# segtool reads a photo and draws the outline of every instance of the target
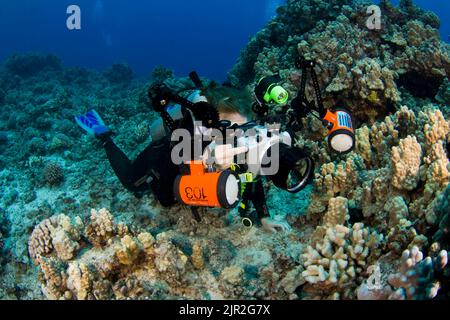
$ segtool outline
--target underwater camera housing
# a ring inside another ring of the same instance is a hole
[[[231,209],[237,206],[241,199],[240,188],[241,190],[240,180],[239,176],[231,170],[209,172],[205,169],[202,161],[193,161],[188,164],[188,173],[177,177],[174,184],[174,193],[177,200],[180,204],[199,207],[214,207],[218,208]]]
[[[235,208],[241,200],[241,183],[246,182],[244,177],[252,176],[252,181],[259,176],[266,177],[279,188],[291,193],[298,193],[311,181],[314,173],[314,161],[300,149],[291,146],[292,139],[287,132],[279,133],[277,129],[271,129],[264,126],[255,125],[251,129],[251,134],[237,138],[237,147],[245,147],[247,151],[236,159],[237,167],[246,167],[245,174],[238,175],[238,173],[231,169],[220,171],[214,169],[210,166],[206,167],[204,162],[208,162],[205,158],[201,161],[194,161],[187,163],[185,172],[176,178],[174,186],[174,193],[178,202],[184,205],[199,207],[211,207],[227,209]],[[206,148],[205,155],[213,154],[212,144]]]
[[[288,132],[280,132],[276,126],[262,126],[258,125],[253,128],[257,134],[248,138],[238,139],[238,146],[246,146],[249,150],[246,155],[246,162],[248,167],[248,171],[256,177],[261,176],[266,177],[275,184],[274,185],[283,190],[292,193],[297,193],[304,189],[308,183],[312,180],[315,166],[313,159],[306,154],[302,149],[292,146],[292,138]]]
[[[179,203],[190,206],[199,207],[210,207],[228,209],[234,208],[241,200],[241,183],[253,182],[257,177],[266,177],[278,187],[290,193],[298,193],[311,181],[314,173],[314,161],[300,149],[291,146],[292,139],[287,132],[279,133],[278,129],[258,125],[254,125],[249,128],[250,134],[234,136],[237,148],[242,148],[248,151],[234,158],[235,162],[231,167],[245,168],[244,173],[235,171],[235,169],[217,170],[211,164],[215,162],[212,156],[217,145],[215,141],[207,147],[202,161],[192,161],[186,164],[184,172],[176,178],[174,186],[174,194]]]
[[[254,179],[258,177],[265,177],[274,183],[275,186],[291,193],[298,193],[311,181],[314,173],[314,161],[304,151],[299,148],[292,146],[292,138],[288,132],[280,132],[279,126],[264,126],[254,123],[250,125],[245,125],[241,127],[242,131],[234,131],[235,144],[238,149],[244,147],[248,152],[235,157],[237,165],[246,168],[246,173],[251,175]],[[206,153],[212,154],[207,149]],[[244,127],[246,131],[244,135]]]

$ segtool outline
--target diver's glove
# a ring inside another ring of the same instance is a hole
[[[269,217],[265,217],[261,219],[256,210],[251,212],[241,212],[240,214],[242,219],[242,223],[244,227],[249,228],[254,227],[252,226],[261,227],[266,231],[272,233],[284,232],[288,232],[292,230],[291,226],[285,221],[278,221]]]
[[[96,136],[99,140],[104,141],[108,139],[113,133],[110,128],[106,126],[103,120],[95,110],[92,110],[83,115],[77,116],[76,115],[75,120],[78,125],[90,135]]]

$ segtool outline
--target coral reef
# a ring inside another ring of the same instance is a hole
[[[445,103],[448,84],[447,78],[450,71],[449,45],[441,41],[438,30],[439,20],[435,14],[424,11],[412,4],[401,2],[400,7],[395,7],[388,1],[382,1],[383,23],[381,30],[369,30],[366,26],[366,10],[370,3],[352,1],[292,0],[278,10],[278,14],[248,45],[243,51],[238,62],[229,75],[230,81],[237,87],[248,85],[253,88],[253,81],[267,74],[279,73],[293,90],[298,86],[298,72],[294,67],[295,59],[299,54],[317,61],[317,70],[320,84],[326,93],[326,105],[331,106],[344,103],[353,111],[356,118],[362,121],[374,121],[406,100],[411,95],[418,98],[434,98],[438,96],[440,101]]]
[[[280,277],[270,265],[271,256],[265,256],[263,252],[245,256],[248,262],[261,260],[262,266],[268,264],[265,268],[259,271],[257,266],[247,266],[231,265],[218,272],[209,269],[214,265],[214,247],[203,245],[200,240],[189,245],[190,249],[184,248],[178,244],[177,237],[173,232],[163,232],[154,237],[151,233],[131,230],[123,224],[115,222],[110,212],[104,209],[99,211],[92,210],[90,219],[84,223],[80,218],[71,219],[65,215],[59,215],[45,220],[35,227],[29,240],[29,253],[35,264],[39,266],[42,291],[48,299],[144,299],[177,297],[182,298],[205,298],[207,294],[216,297],[250,297],[254,294],[264,295],[265,293],[245,292],[245,288],[241,287],[242,282],[254,281],[263,286],[254,288],[262,291]],[[277,287],[270,289],[281,298],[286,296],[286,291]],[[253,277],[262,277],[258,281]]]
[[[103,73],[104,76],[113,84],[128,84],[134,77],[134,73],[130,66],[127,64],[114,64]]]
[[[449,77],[445,78],[442,84],[436,97],[437,101],[443,105],[446,106],[450,105],[450,84],[448,78]]]
[[[325,234],[322,239],[307,247],[306,251],[302,256],[304,263],[305,270],[302,275],[308,283],[312,284],[311,288],[306,287],[304,291],[311,295],[313,291],[320,290],[321,294],[340,297],[339,290],[342,290],[343,297],[347,298],[351,298],[354,291],[352,287],[372,264],[379,258],[381,251],[380,249],[383,244],[383,236],[367,228],[361,223],[357,223],[349,228],[342,225],[336,225],[325,229]]]
[[[4,65],[6,72],[12,75],[15,75],[26,78],[37,74],[38,73],[43,71],[54,70],[59,70],[62,68],[62,64],[60,60],[57,56],[53,55],[29,54],[16,54],[8,58]]]
[[[360,300],[425,300],[432,299],[436,297],[440,288],[440,283],[436,280],[435,273],[442,271],[447,266],[448,260],[448,255],[447,251],[442,251],[435,257],[425,257],[418,247],[414,247],[410,250],[405,250],[402,255],[400,263],[397,271],[393,271],[387,276],[379,278],[380,283],[373,288],[367,283],[362,284],[358,289],[357,293]],[[396,263],[388,260],[379,263],[385,263],[384,267],[378,266],[386,270],[392,270],[392,265]]]
[[[449,217],[450,211],[450,185],[439,197],[439,201],[435,208],[435,212],[439,222],[439,227],[438,231],[434,235],[432,240],[437,241],[446,249],[450,249],[450,240],[449,236],[450,228],[450,221]]]

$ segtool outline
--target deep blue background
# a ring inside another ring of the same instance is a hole
[[[276,6],[284,0],[0,0],[0,60],[4,59],[13,52],[51,52],[61,57],[65,64],[104,69],[115,62],[128,62],[138,75],[148,75],[155,65],[162,64],[175,70],[177,75],[184,75],[195,69],[205,76],[221,81],[235,62],[241,49],[245,46],[251,36],[261,29],[274,13]],[[450,1],[418,0],[417,3],[440,14],[443,24],[442,33],[446,41],[450,32]],[[66,26],[66,7],[71,4],[80,5],[82,12],[82,31],[67,31]]]

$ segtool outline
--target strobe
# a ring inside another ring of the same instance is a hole
[[[239,176],[229,169],[221,172],[207,172],[202,161],[194,161],[189,164],[188,173],[177,177],[174,184],[174,193],[179,203],[189,206],[202,207],[214,207],[227,209],[231,209],[237,206],[241,199],[240,188],[240,181]]]
[[[323,119],[324,124],[328,129],[328,143],[330,148],[337,153],[342,154],[346,154],[352,151],[355,146],[355,142],[354,127],[352,118],[350,114],[347,110],[343,109],[338,109],[334,111],[328,111]]]

